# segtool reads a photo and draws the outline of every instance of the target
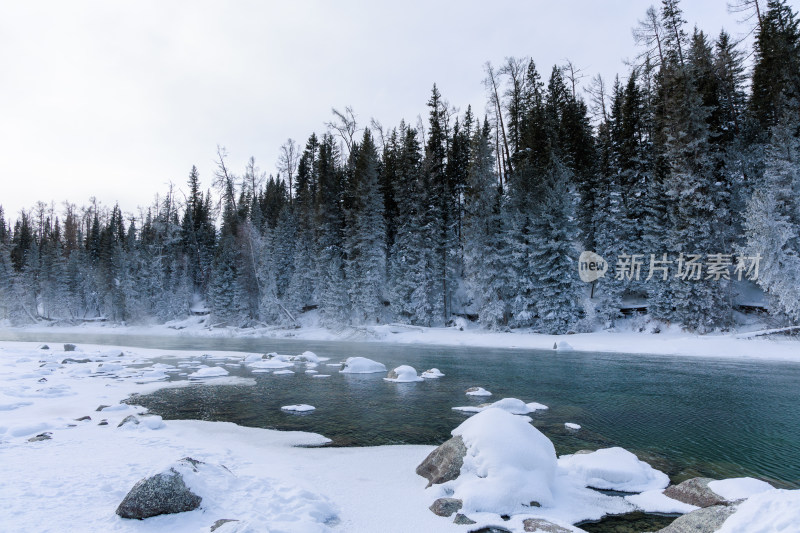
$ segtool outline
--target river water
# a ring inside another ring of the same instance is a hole
[[[551,408],[533,414],[533,424],[554,441],[558,454],[610,446],[623,446],[670,475],[674,482],[700,475],[717,478],[744,476],[758,477],[788,488],[800,488],[800,364],[736,359],[570,352],[240,338],[214,338],[13,332],[0,330],[0,339],[105,344],[177,350],[223,350],[259,353],[297,354],[310,350],[334,363],[351,356],[364,356],[384,363],[388,369],[407,363],[420,371],[436,366],[446,375],[442,379],[400,384],[383,381],[384,374],[346,375],[322,362],[316,370],[331,377],[314,378],[298,366],[294,375],[253,374],[245,366],[225,366],[234,375],[256,378],[255,386],[198,386],[166,389],[131,400],[168,419],[196,419],[229,421],[248,426],[318,432],[330,438],[336,446],[362,446],[388,444],[440,444],[466,416],[451,408],[510,397],[543,403]],[[312,414],[298,415],[281,412],[280,406],[302,402],[317,407]],[[467,397],[464,391],[473,386],[482,386],[494,394],[488,399]],[[581,424],[579,432],[565,429],[565,421]]]

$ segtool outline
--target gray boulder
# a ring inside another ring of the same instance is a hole
[[[726,519],[736,511],[736,506],[731,506],[717,505],[696,510],[681,516],[674,521],[668,526],[658,531],[657,533],[713,533],[719,530]]]
[[[453,523],[457,525],[468,525],[475,524],[476,522],[472,520],[465,515],[461,513],[457,513],[453,522]]]
[[[428,456],[416,469],[417,474],[430,480],[426,488],[434,484],[439,484],[456,479],[459,475],[467,450],[465,445],[461,436],[455,436],[444,443],[431,452]]]
[[[560,533],[571,533],[570,530],[543,519],[535,519],[525,519],[523,522],[524,531],[527,532]]]
[[[164,514],[171,514],[194,510],[200,506],[202,498],[192,492],[186,485],[182,475],[173,466],[165,471],[141,480],[134,485],[117,508],[116,514],[123,518],[132,519],[143,519]],[[190,458],[184,458],[178,462],[180,466],[187,466],[195,471],[198,464],[203,463]]]
[[[433,502],[433,503],[429,508],[433,513],[439,516],[448,517],[460,510],[463,504],[462,500],[453,498],[439,498]]]
[[[709,478],[697,477],[685,481],[677,485],[673,485],[664,490],[664,495],[676,500],[692,505],[703,508],[723,504],[727,501],[722,497],[711,490],[708,485],[713,479]]]
[[[75,351],[76,347],[76,345],[68,343],[67,343],[63,345],[64,351],[67,352]]]
[[[129,424],[134,425],[139,425],[140,421],[137,416],[133,415],[128,415],[119,423],[117,427],[121,427]]]

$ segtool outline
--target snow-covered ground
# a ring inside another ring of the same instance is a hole
[[[145,408],[119,403],[133,393],[144,393],[166,386],[213,386],[232,383],[253,384],[253,379],[234,377],[213,369],[229,364],[248,364],[285,359],[297,365],[315,364],[323,358],[271,356],[230,352],[200,352],[80,345],[72,352],[54,344],[44,350],[40,343],[0,342],[0,502],[2,530],[19,532],[108,531],[148,532],[155,531],[208,531],[218,520],[231,519],[219,532],[426,532],[469,531],[428,510],[434,499],[448,493],[460,496],[479,524],[500,524],[520,532],[524,515],[548,518],[578,532],[569,524],[577,520],[637,509],[688,511],[686,507],[660,494],[668,479],[620,447],[557,459],[550,441],[527,422],[530,418],[497,408],[483,410],[452,431],[463,438],[469,449],[460,478],[452,483],[425,488],[427,480],[414,472],[433,446],[388,446],[364,448],[308,448],[328,442],[322,435],[240,427],[227,422],[167,421],[147,414]],[[204,498],[199,510],[138,520],[122,519],[114,511],[136,481],[163,470],[185,456],[207,463],[188,485]],[[761,510],[779,509],[783,512],[774,532],[781,523],[796,524],[800,520],[799,491],[762,491],[764,487],[753,481],[721,484],[721,491],[736,495],[754,495],[731,520],[750,525]],[[638,499],[598,494],[586,486],[646,492]],[[543,504],[539,509],[510,499],[522,494]],[[198,379],[171,383],[164,380],[174,372]],[[512,511],[516,515],[504,523],[499,514]],[[310,405],[285,407],[310,412]]]
[[[624,319],[615,331],[606,330],[562,336],[538,334],[523,330],[504,332],[487,331],[461,319],[457,327],[430,328],[398,324],[360,327],[348,327],[337,330],[321,328],[315,311],[301,315],[301,328],[262,327],[258,328],[207,327],[207,317],[192,317],[163,325],[143,326],[122,326],[114,324],[93,322],[77,326],[31,326],[9,329],[9,331],[152,335],[223,337],[256,337],[324,341],[346,340],[353,341],[502,348],[536,349],[562,351],[603,352],[756,359],[800,362],[800,339],[796,337],[759,336],[759,332],[770,331],[765,325],[756,323],[740,327],[738,331],[698,335],[687,332],[678,327],[648,322],[645,318]]]

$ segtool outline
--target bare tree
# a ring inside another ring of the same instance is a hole
[[[378,120],[373,117],[370,120],[370,129],[378,134],[380,141],[381,151],[383,151],[385,147],[385,139],[386,133],[383,126]]]
[[[501,103],[498,86],[498,77],[489,61],[485,65],[485,69],[487,76],[484,80],[484,84],[489,91],[490,101],[494,108],[496,121],[502,135],[503,145],[505,152],[505,156],[503,159],[505,173],[511,172],[511,168],[509,148],[502,113]]]
[[[266,178],[266,174],[255,164],[255,160],[253,156],[251,156],[248,161],[245,172],[245,174],[242,178],[242,183],[241,187],[242,191],[250,193],[254,197]]]
[[[235,211],[236,207],[235,192],[235,177],[228,169],[225,163],[227,156],[227,152],[224,147],[217,145],[217,159],[216,163],[217,167],[214,176],[213,186],[220,191],[220,202],[226,205],[231,205]]]
[[[763,24],[762,11],[760,5],[760,0],[733,0],[727,3],[728,11],[731,13],[745,13],[744,17],[738,22],[744,22],[749,23],[754,17],[760,31],[763,31]]]
[[[583,69],[577,68],[568,58],[565,64],[561,68],[562,73],[567,80],[571,83],[573,99],[577,98],[576,86],[582,78],[587,77],[583,73]]]
[[[659,65],[663,64],[664,60],[663,49],[662,45],[664,32],[658,14],[653,6],[650,6],[646,12],[645,19],[639,21],[637,26],[633,31],[633,36],[637,44],[646,49],[636,58],[640,60],[651,57],[656,51],[659,58]]]
[[[357,125],[357,120],[352,107],[347,105],[344,112],[340,112],[336,108],[332,108],[332,112],[335,118],[334,120],[325,123],[326,127],[335,130],[346,146],[348,151],[348,155],[351,153],[357,133],[363,129],[359,129]]]
[[[278,170],[288,177],[289,192],[289,199],[291,204],[293,195],[293,179],[300,157],[300,150],[298,145],[293,139],[289,138],[280,148],[280,153],[278,163]]]
[[[590,102],[590,110],[598,122],[607,122],[608,119],[607,114],[607,100],[608,96],[604,80],[599,73],[591,81],[589,87],[583,89],[588,93]]]

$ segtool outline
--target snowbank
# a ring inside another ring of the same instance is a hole
[[[653,468],[648,464],[640,460],[632,453],[620,447],[614,447],[599,450],[590,453],[561,456],[558,460],[559,467],[574,477],[581,480],[585,486],[600,489],[607,489],[628,492],[641,492],[666,488],[670,482],[667,475]]]
[[[364,357],[351,357],[346,359],[339,373],[365,374],[370,373],[382,373],[387,371],[386,367],[381,363],[375,361]]]
[[[734,501],[751,497],[751,496],[774,489],[774,487],[767,482],[748,477],[736,478],[712,481],[708,483],[708,487],[714,492],[723,498],[729,501]]]
[[[735,513],[727,519],[717,533],[773,533],[782,532],[789,533],[797,530],[800,519],[800,490],[791,490],[773,489],[752,496],[740,505]]]
[[[389,373],[389,377],[383,378],[385,381],[398,383],[402,383],[424,381],[423,378],[418,376],[415,368],[407,365],[401,365]]]

